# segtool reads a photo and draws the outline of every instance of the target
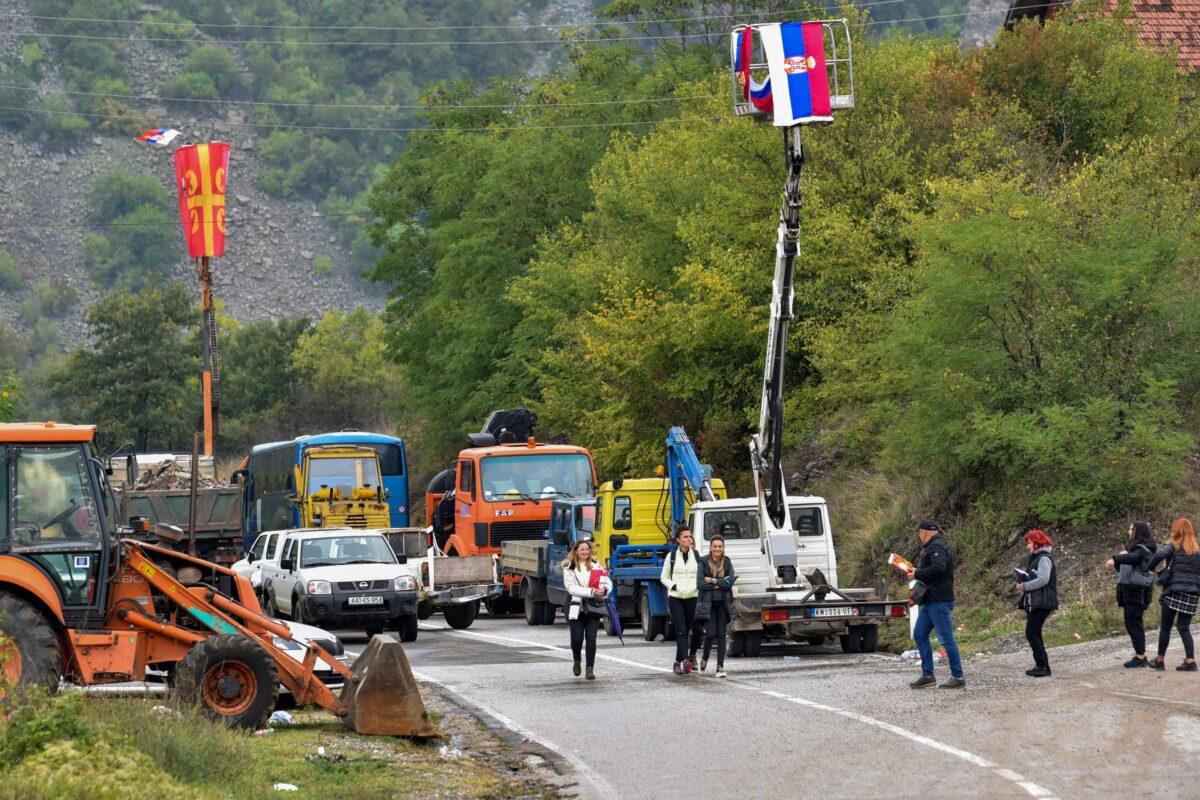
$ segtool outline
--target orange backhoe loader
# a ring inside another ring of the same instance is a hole
[[[275,645],[275,637],[291,640],[289,627],[264,615],[249,580],[223,567],[170,550],[115,536],[117,507],[102,463],[93,454],[94,426],[47,423],[0,424],[0,695],[15,686],[40,685],[54,692],[63,678],[82,685],[144,680],[148,669],[165,672],[177,698],[197,704],[207,715],[235,726],[260,727],[274,708],[281,682],[301,705],[321,705],[359,733],[428,737],[440,736],[429,721],[401,645],[390,636],[375,636],[351,670],[312,642],[300,662]],[[318,658],[345,678],[340,698],[313,674]]]

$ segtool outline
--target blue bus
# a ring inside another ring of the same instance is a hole
[[[393,436],[355,431],[343,431],[301,437],[288,441],[258,445],[253,448],[247,460],[242,486],[242,511],[243,529],[247,548],[259,532],[299,527],[301,510],[287,498],[296,494],[295,468],[301,465],[305,448],[312,446],[351,445],[370,447],[380,454],[382,482],[387,495],[392,527],[407,527],[409,523],[407,466],[404,440]]]

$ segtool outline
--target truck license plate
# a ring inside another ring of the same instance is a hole
[[[384,601],[383,596],[353,596],[348,598],[349,605],[382,605]]]
[[[834,607],[830,608],[815,608],[811,609],[811,617],[830,617],[853,616],[857,615],[859,609],[852,607]]]

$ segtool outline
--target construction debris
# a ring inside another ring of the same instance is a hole
[[[133,487],[136,490],[170,490],[189,489],[192,476],[188,467],[175,460],[163,460],[147,468],[139,473]],[[202,472],[197,479],[197,485],[201,488],[209,488],[228,484],[206,476]]]

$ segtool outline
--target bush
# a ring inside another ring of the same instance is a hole
[[[91,277],[104,287],[116,286],[127,291],[138,291],[147,285],[163,283],[171,266],[179,257],[175,228],[177,221],[155,206],[143,205],[111,221],[108,236],[88,235],[84,238],[83,252]]]
[[[327,254],[317,254],[313,261],[313,273],[319,277],[327,277],[333,273],[333,267],[332,260]]]
[[[61,280],[43,280],[34,287],[34,296],[22,302],[20,309],[22,321],[30,326],[42,317],[56,318],[61,317],[66,311],[78,302],[78,295],[70,285]]]
[[[168,97],[189,106],[200,106],[201,103],[188,101],[218,100],[218,92],[213,82],[209,76],[197,73],[183,73],[179,74],[175,79],[162,83],[159,90],[164,97]]]
[[[21,272],[16,265],[14,259],[7,251],[0,249],[0,289],[7,291],[12,291],[21,288],[24,282],[24,278]]]
[[[0,764],[7,766],[14,765],[39,752],[56,740],[89,736],[95,727],[82,717],[81,710],[85,697],[79,694],[49,695],[43,691],[30,689],[22,692],[11,708],[5,709],[8,715],[5,724],[0,727]]]
[[[39,102],[37,108],[41,110],[32,114],[31,123],[28,129],[30,136],[52,149],[65,150],[78,143],[90,126],[86,119],[74,114],[67,103],[56,97],[47,97]]]
[[[192,52],[185,65],[184,74],[199,74],[207,76],[221,96],[236,95],[245,89],[245,80],[228,50],[218,46],[203,46]]]
[[[163,10],[147,17],[145,23],[142,27],[142,34],[149,39],[177,39],[181,41],[173,42],[158,42],[160,46],[179,51],[189,49],[195,45],[191,40],[196,35],[197,29],[193,23],[175,10]]]
[[[162,209],[171,207],[176,199],[158,178],[148,175],[137,175],[120,168],[109,170],[93,183],[89,201],[92,209],[89,215],[89,220],[100,223],[107,223],[128,214],[145,205]]]

